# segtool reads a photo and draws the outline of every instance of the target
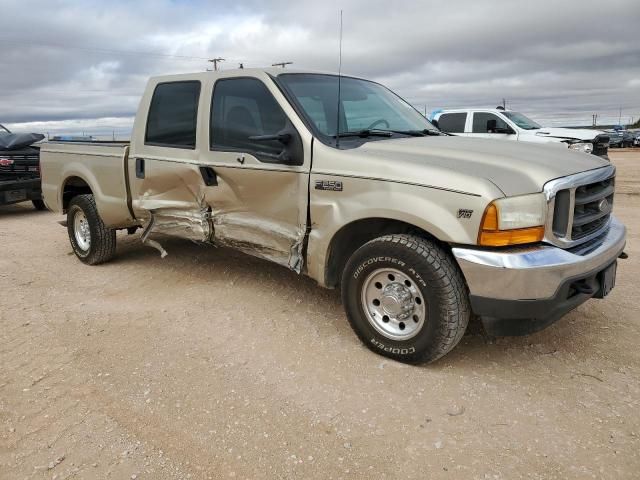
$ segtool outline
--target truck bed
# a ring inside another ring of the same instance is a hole
[[[129,148],[129,142],[98,141],[86,142],[53,141],[42,144],[41,151],[42,189],[45,202],[50,209],[63,214],[66,209],[65,191],[88,189],[94,194],[101,218],[107,226],[121,226],[133,220],[128,204],[130,200],[127,165]]]

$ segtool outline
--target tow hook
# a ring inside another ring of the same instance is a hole
[[[623,251],[624,252],[621,252],[618,258],[623,259],[623,260],[628,258],[628,254],[627,253]]]
[[[571,288],[573,288],[577,293],[591,295],[595,294],[595,290],[583,280],[579,281],[578,281],[571,284]]]

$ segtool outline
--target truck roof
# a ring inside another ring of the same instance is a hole
[[[185,80],[204,79],[213,77],[216,78],[244,76],[258,76],[265,74],[273,76],[278,76],[284,74],[314,74],[337,75],[335,72],[321,71],[317,71],[305,69],[270,67],[257,68],[229,69],[214,71],[199,72],[180,74],[164,75],[151,77],[151,80],[164,82]],[[359,78],[351,75],[347,75],[343,74],[344,77]]]
[[[484,112],[500,113],[503,112],[511,112],[514,110],[508,109],[486,108],[480,107],[478,108],[468,108],[446,109],[441,109],[433,113],[435,115],[443,113],[452,113],[477,112],[475,111]]]

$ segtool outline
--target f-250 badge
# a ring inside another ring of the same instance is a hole
[[[472,216],[473,210],[467,209],[459,209],[457,213],[457,218],[469,219]]]
[[[343,181],[325,180],[315,180],[315,188],[316,190],[339,191],[343,191]]]

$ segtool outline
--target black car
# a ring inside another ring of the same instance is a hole
[[[634,137],[633,132],[627,131],[629,130],[625,130],[621,132],[622,134],[622,146],[625,147],[632,147],[634,144]]]
[[[611,131],[607,131],[607,133],[609,137],[609,148],[619,148],[623,147],[623,135],[618,131],[613,130]]]
[[[39,159],[40,155],[39,148],[31,145],[45,136],[37,134],[14,135],[6,128],[0,124],[0,205],[12,204],[27,201],[31,201],[36,209],[41,210],[47,209],[42,199]]]

